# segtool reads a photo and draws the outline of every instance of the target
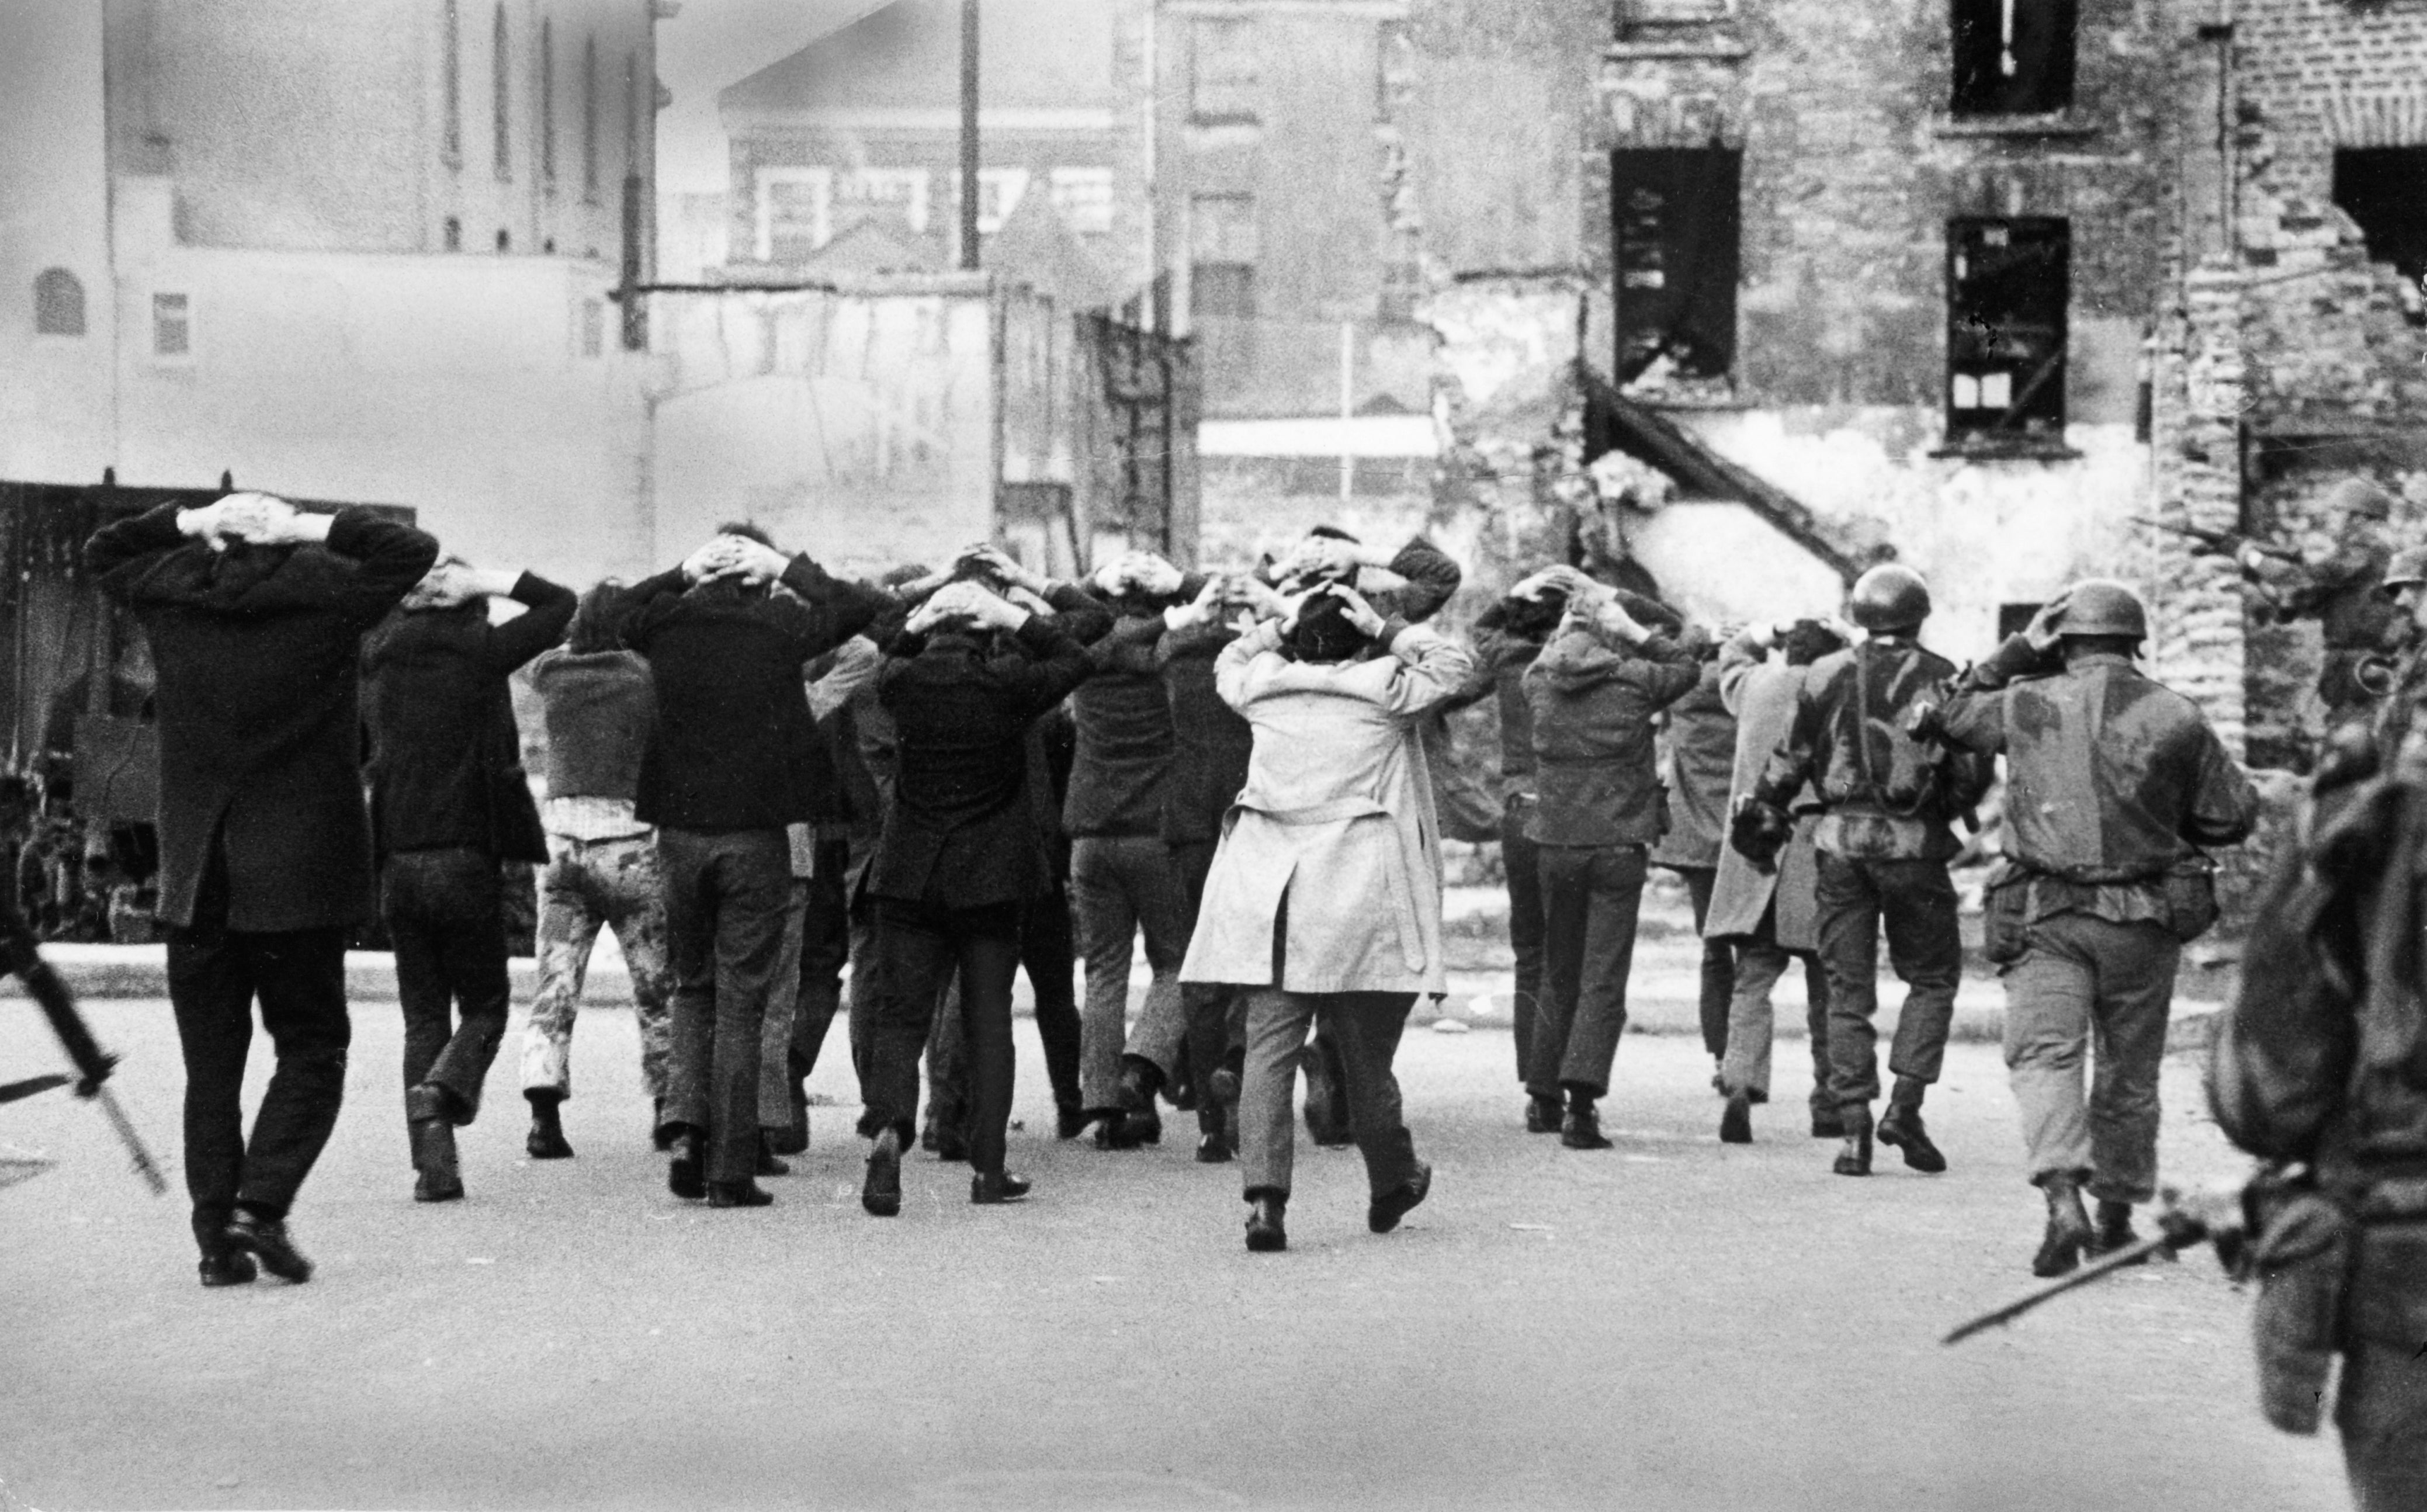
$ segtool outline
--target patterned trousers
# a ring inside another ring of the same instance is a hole
[[[671,1034],[666,918],[654,835],[646,833],[594,842],[549,836],[550,861],[541,877],[537,950],[540,984],[528,1019],[521,1056],[523,1088],[571,1096],[570,1042],[592,950],[602,926],[613,929],[631,975],[644,1082],[651,1097],[664,1097]]]

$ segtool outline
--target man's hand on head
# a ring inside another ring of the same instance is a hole
[[[1333,583],[1327,591],[1343,602],[1348,623],[1358,631],[1370,639],[1378,637],[1388,622],[1360,593],[1343,583]]]
[[[720,538],[727,544],[729,567],[728,574],[752,583],[770,583],[782,576],[790,563],[790,559],[774,548],[744,536],[726,536]]]

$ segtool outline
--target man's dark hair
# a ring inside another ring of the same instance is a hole
[[[1507,601],[1502,620],[1509,633],[1524,640],[1538,642],[1546,641],[1556,629],[1566,611],[1569,597],[1563,593],[1550,590],[1535,600],[1513,598]]]
[[[716,528],[715,534],[723,536],[735,536],[750,540],[773,549],[776,549],[775,545],[770,534],[761,527],[751,520],[721,523]]]
[[[1338,540],[1354,545],[1362,545],[1360,538],[1344,529],[1334,526],[1325,524],[1312,527],[1308,533],[1312,537]]]
[[[626,586],[611,577],[602,580],[582,593],[568,629],[567,650],[580,655],[617,650],[621,644],[621,621],[628,594]]]
[[[1370,642],[1348,619],[1346,602],[1337,594],[1320,592],[1305,601],[1288,643],[1298,660],[1312,663],[1334,663],[1353,659]]]
[[[1792,625],[1783,641],[1786,662],[1791,666],[1806,666],[1845,647],[1845,640],[1819,621],[1802,618]]]

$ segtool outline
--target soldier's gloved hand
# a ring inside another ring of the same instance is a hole
[[[1729,835],[1730,845],[1765,875],[1775,871],[1778,856],[1793,835],[1794,824],[1791,814],[1749,793],[1740,796],[1732,809]]]

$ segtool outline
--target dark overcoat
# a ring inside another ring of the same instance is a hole
[[[215,550],[178,530],[176,505],[167,505],[106,527],[88,543],[85,559],[107,594],[131,611],[145,630],[156,669],[161,775],[157,827],[161,854],[159,919],[187,927],[214,839],[223,846],[229,884],[228,928],[260,934],[346,926],[365,916],[370,902],[370,847],[362,784],[357,670],[362,640],[429,570],[439,553],[432,536],[356,508],[337,513],[324,545]]]

